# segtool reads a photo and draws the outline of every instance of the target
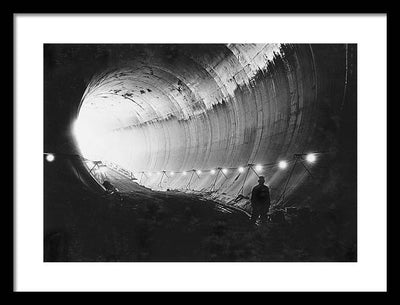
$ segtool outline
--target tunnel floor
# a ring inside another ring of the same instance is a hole
[[[70,186],[66,188],[58,184],[57,179],[50,179],[51,174],[47,174],[45,197],[45,238],[44,261],[85,262],[220,262],[317,261],[355,261],[356,257],[354,240],[345,240],[346,224],[337,223],[338,216],[331,213],[319,214],[312,217],[288,217],[285,223],[267,223],[252,227],[247,214],[202,198],[196,195],[172,191],[168,192],[152,191],[142,187],[110,169],[106,176],[121,190],[122,200],[112,195],[94,195]]]

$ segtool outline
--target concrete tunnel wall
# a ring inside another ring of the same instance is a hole
[[[352,50],[348,45],[272,44],[229,44],[225,45],[137,45],[133,58],[125,58],[112,67],[95,76],[89,84],[82,99],[75,128],[80,149],[84,157],[112,162],[134,173],[143,185],[155,189],[168,189],[200,191],[215,199],[246,208],[246,200],[233,201],[241,191],[246,197],[257,182],[257,176],[252,172],[239,173],[236,168],[250,164],[271,164],[258,173],[266,177],[267,184],[271,187],[272,200],[276,203],[285,187],[287,199],[311,178],[303,166],[297,166],[289,183],[285,185],[293,163],[293,153],[329,152],[317,155],[318,160],[309,170],[317,172],[330,160],[328,154],[338,149],[338,137],[350,71],[354,64]],[[219,167],[228,168],[227,179],[220,173],[213,192],[209,192],[216,176],[206,172]],[[281,160],[289,160],[289,167],[283,171],[275,164]],[[192,168],[204,171],[200,176],[194,175],[188,186]],[[168,176],[160,182],[161,175],[154,174],[165,170]],[[169,171],[178,172],[188,171],[187,175],[180,174],[168,175]],[[326,178],[321,171],[320,184]],[[152,173],[141,176],[142,171]]]

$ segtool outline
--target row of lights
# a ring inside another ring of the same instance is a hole
[[[316,155],[312,153],[306,155],[306,161],[310,163],[314,163],[316,160]],[[284,160],[280,161],[279,160],[278,167],[281,169],[286,169],[288,165],[288,162]],[[50,154],[46,154],[46,160],[49,162],[53,162],[55,158],[54,154],[48,153]],[[263,165],[256,165],[255,168],[256,171],[261,171],[263,167],[261,166]],[[226,174],[228,173],[228,169],[224,168],[220,170],[224,173],[222,174]],[[244,172],[245,168],[243,167],[239,167],[238,170],[240,173]],[[213,168],[210,172],[211,176],[212,175],[216,174],[216,170],[214,169]],[[89,160],[88,165],[89,167],[93,167],[94,163],[90,161]],[[196,174],[200,175],[202,174],[202,170],[196,170]],[[168,173],[172,176],[176,173],[172,171]],[[184,175],[188,175],[186,171],[185,171],[181,173]],[[103,172],[102,167],[100,167],[98,171]],[[148,175],[151,176],[151,174],[149,171]],[[161,175],[161,172],[156,173]]]
[[[309,163],[314,163],[316,160],[316,155],[312,153],[306,155],[306,161]],[[278,167],[282,170],[287,168],[288,166],[288,162],[284,160],[282,160],[278,162]],[[262,171],[263,167],[263,166],[258,164],[254,167],[257,172]],[[226,168],[222,168],[221,170],[223,174],[226,174],[230,171]],[[214,175],[217,171],[215,169],[211,169],[209,174]],[[245,168],[243,167],[239,167],[238,170],[240,173],[244,172]],[[196,170],[197,175],[201,175],[203,172],[200,170]],[[172,171],[168,173],[171,176],[175,175],[175,172]],[[189,172],[185,171],[181,173],[183,174],[182,175],[186,176]],[[148,176],[152,176],[152,172],[147,172]],[[158,172],[155,174],[159,175],[163,173],[164,172]]]

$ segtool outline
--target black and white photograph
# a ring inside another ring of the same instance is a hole
[[[175,15],[163,14],[15,14],[14,19],[15,181],[13,263],[15,291],[298,291],[385,291],[387,287],[386,117],[387,91],[387,16],[383,14],[370,15],[188,14]]]
[[[44,243],[44,262],[281,262],[357,262],[357,161],[357,45],[353,44],[231,44],[44,44]]]

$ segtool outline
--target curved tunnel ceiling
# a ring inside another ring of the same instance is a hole
[[[283,160],[291,160],[293,154],[323,151],[328,151],[334,148],[346,90],[348,63],[348,49],[346,45],[232,44],[222,45],[135,45],[135,54],[130,58],[123,58],[111,68],[93,77],[84,94],[75,126],[75,132],[81,152],[85,158],[112,162],[134,173],[165,171],[181,172],[196,169],[208,170],[220,167],[235,168],[249,164],[270,164]],[[256,182],[257,176],[230,171],[225,177],[220,176],[216,182],[220,197],[234,198],[243,186],[246,194]],[[164,182],[158,177],[146,176],[142,183],[153,188],[185,189],[188,183],[188,177],[176,175]],[[286,181],[287,173],[272,165],[262,173],[274,191],[281,189]],[[215,177],[203,175],[193,178],[190,187],[195,190],[206,191],[214,181]],[[298,186],[308,177],[304,169],[295,171],[291,184],[293,189]]]

